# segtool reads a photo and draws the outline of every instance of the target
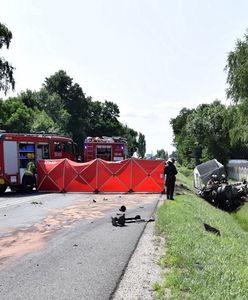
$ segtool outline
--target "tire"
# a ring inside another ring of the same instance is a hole
[[[5,190],[6,192],[7,186],[6,185],[0,185],[0,195],[4,194]]]
[[[35,184],[34,180],[32,176],[25,176],[24,174],[23,178],[22,183],[23,190],[26,192],[32,192],[33,189]]]

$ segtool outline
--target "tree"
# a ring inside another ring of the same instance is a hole
[[[247,115],[248,111],[247,109],[248,99],[248,31],[244,36],[242,40],[238,39],[235,45],[235,49],[228,54],[227,63],[225,69],[227,72],[227,81],[228,85],[227,93],[227,97],[233,101],[235,105],[228,108],[228,113],[225,122],[230,129],[229,133],[231,142],[230,149],[230,154],[232,158],[247,158],[248,154],[248,137],[247,133],[248,125]]]
[[[171,124],[173,125],[174,139],[177,149],[179,162],[189,167],[193,167],[198,164],[206,161],[215,158],[225,164],[228,159],[230,151],[230,145],[229,128],[225,122],[226,114],[226,107],[218,101],[215,101],[211,104],[205,104],[199,105],[196,109],[191,111],[185,110],[181,111],[178,117],[171,120]]]
[[[60,70],[53,75],[45,78],[45,81],[43,85],[50,94],[57,93],[64,101],[65,102],[69,101],[69,99],[67,99],[69,91],[72,85],[73,79],[68,76],[64,70]]]
[[[54,122],[48,115],[44,110],[40,111],[36,111],[35,114],[35,119],[34,119],[31,127],[31,131],[33,132],[37,132],[41,131],[53,133],[61,133],[60,129],[57,123]]]
[[[65,108],[59,95],[55,93],[50,94],[46,89],[42,88],[39,92],[27,90],[19,95],[19,99],[28,107],[36,111],[36,112],[39,117],[33,122],[35,123],[34,128],[42,126],[47,129],[41,129],[48,132],[54,132],[62,134],[70,134],[67,130],[70,115]],[[49,121],[45,124],[45,120]],[[42,121],[41,125],[38,121]]]
[[[159,149],[161,150],[157,150],[157,152],[154,157],[156,159],[162,159],[167,160],[168,158],[168,152],[163,149]]]
[[[59,96],[62,106],[69,114],[69,118],[66,127],[66,132],[72,135],[73,139],[78,145],[79,149],[81,149],[85,138],[89,119],[89,99],[85,97],[82,88],[77,83],[73,83],[73,79],[68,76],[65,71],[61,70],[49,77],[45,79],[45,83],[43,85],[44,89],[51,95],[55,94]]]
[[[0,104],[1,109],[0,111],[1,129],[12,132],[29,132],[31,129],[34,118],[35,120],[35,115],[32,109],[29,108],[22,102],[17,98],[10,98],[6,100],[5,101],[1,100],[1,106]]]
[[[121,135],[122,126],[118,119],[120,112],[118,106],[114,103],[110,101],[105,100],[104,102],[96,101],[89,101],[89,111],[90,117],[88,121],[87,135],[92,136],[117,136]]]
[[[183,108],[180,112],[178,116],[175,118],[170,120],[170,124],[171,124],[174,136],[174,137],[173,141],[178,153],[178,162],[183,163],[188,166],[191,165],[192,152],[190,148],[193,142],[191,137],[187,136],[186,131],[187,120],[189,116],[190,116],[196,111],[192,109]]]
[[[0,57],[0,91],[3,90],[5,94],[6,94],[10,87],[14,90],[15,85],[15,81],[13,77],[13,73],[14,67],[7,61],[2,57]],[[4,24],[0,23],[0,48],[1,50],[4,45],[8,49],[12,38],[12,34],[9,30]]]
[[[238,39],[236,43],[235,50],[230,52],[228,55],[227,62],[225,69],[227,72],[227,83],[229,86],[227,90],[227,97],[231,99],[236,103],[243,100],[243,99],[248,97],[248,34],[245,34],[243,40]]]
[[[170,157],[172,157],[177,160],[178,158],[178,154],[176,150],[173,150],[170,155]]]
[[[136,152],[138,147],[137,138],[138,134],[135,130],[130,128],[126,125],[124,125],[123,127],[122,125],[121,135],[126,138],[127,142],[128,152],[128,157],[133,157],[131,156]]]
[[[138,145],[137,150],[139,157],[144,158],[146,151],[146,144],[145,135],[144,135],[141,133],[139,133],[138,138]]]
[[[230,128],[229,132],[231,147],[231,155],[232,157],[241,158],[247,158],[248,142],[248,122],[247,118],[248,110],[248,98],[246,98],[239,104],[234,106],[230,106],[228,109],[226,119],[225,117],[225,122],[226,126]]]
[[[22,92],[15,98],[10,98],[5,101],[0,100],[0,123],[1,129],[26,132],[35,131],[43,131],[61,134],[71,135],[73,139],[78,145],[78,149],[81,153],[83,143],[86,136],[121,136],[126,138],[128,147],[128,156],[132,156],[137,149],[138,145],[137,139],[138,133],[134,130],[123,124],[118,120],[120,113],[118,105],[110,101],[105,100],[104,102],[96,101],[92,101],[92,97],[86,97],[78,83],[73,83],[73,79],[67,75],[65,71],[61,70],[53,75],[45,79],[43,86],[38,92],[29,90]],[[139,137],[140,153],[142,157],[145,152],[145,137],[140,133]]]

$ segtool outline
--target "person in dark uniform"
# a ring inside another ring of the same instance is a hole
[[[36,172],[36,168],[34,162],[31,160],[28,161],[25,172],[23,176],[22,183],[25,189],[29,191],[32,191],[34,186],[36,186],[36,178],[35,174]]]
[[[167,199],[169,199],[174,200],[173,196],[174,192],[176,178],[176,174],[178,173],[176,168],[174,164],[175,163],[175,159],[173,158],[169,158],[165,167],[165,171],[164,172],[166,176],[166,183],[167,195]]]

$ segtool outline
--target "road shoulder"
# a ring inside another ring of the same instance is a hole
[[[149,222],[146,227],[134,253],[133,254],[129,262],[125,272],[114,295],[112,299],[115,300],[139,300],[143,299],[150,300],[154,299],[154,292],[152,286],[157,282],[163,282],[162,270],[158,264],[159,260],[164,253],[165,249],[165,242],[163,238],[155,234],[155,222]],[[160,200],[160,204],[162,204],[163,200]]]

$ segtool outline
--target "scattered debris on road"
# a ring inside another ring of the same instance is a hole
[[[42,202],[32,201],[31,204],[36,205],[42,205],[43,203]]]
[[[130,223],[145,222],[151,222],[156,220],[153,218],[146,219],[142,219],[140,215],[136,215],[135,217],[131,217],[127,218],[125,216],[126,207],[123,205],[122,205],[119,210],[114,217],[112,215],[111,220],[113,226],[125,226],[126,223]]]

